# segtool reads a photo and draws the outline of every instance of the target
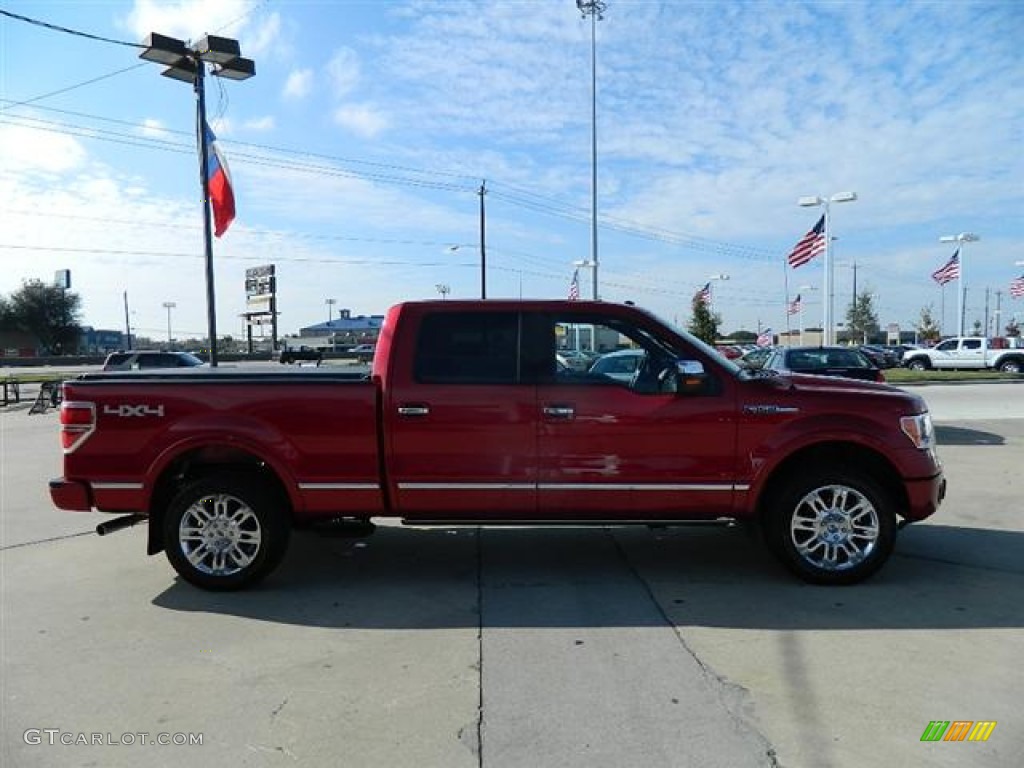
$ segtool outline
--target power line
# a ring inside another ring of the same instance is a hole
[[[0,106],[0,110],[5,110],[20,106],[26,105],[74,90],[145,66],[143,62],[110,73],[89,79],[80,83],[40,95],[32,98],[17,102],[11,102],[3,106]]]
[[[146,48],[146,46],[138,43],[133,43],[100,36],[87,33],[24,16],[0,9],[0,15],[6,16],[21,21],[44,28],[98,41],[140,49]]]
[[[385,172],[370,173],[354,169],[331,168],[320,164],[279,160],[261,155],[233,151],[231,157],[244,159],[254,164],[327,176],[358,178],[397,185],[467,193],[475,191],[477,176],[422,169],[406,166],[369,161],[229,139],[222,142],[229,147],[248,147],[261,150],[377,169]],[[648,227],[627,220],[605,215],[599,220],[599,226],[604,229],[647,240],[738,258],[767,261],[779,257],[777,253],[763,249],[711,240],[673,231]],[[494,196],[519,207],[578,223],[589,223],[589,213],[565,202],[497,181],[493,192]],[[188,144],[178,144],[106,131],[96,139],[115,141],[114,136],[128,137],[130,145],[141,146],[146,142],[159,143],[159,148],[185,153],[194,151]],[[51,108],[41,108],[49,111],[139,128],[131,122]],[[464,180],[467,184],[422,179],[423,175]],[[190,136],[187,132],[160,127],[163,132],[185,137]],[[30,118],[19,118],[53,126],[70,125]],[[90,136],[68,130],[71,135]]]

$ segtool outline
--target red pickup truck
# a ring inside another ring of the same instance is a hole
[[[875,572],[891,555],[898,526],[934,514],[946,490],[930,416],[921,398],[885,384],[745,370],[691,336],[633,306],[584,301],[493,301],[406,302],[389,310],[369,374],[333,372],[328,368],[265,372],[218,369],[91,373],[65,383],[60,416],[65,475],[49,483],[52,500],[61,509],[129,514],[98,526],[102,533],[149,518],[148,553],[164,551],[182,578],[204,589],[239,589],[267,575],[284,556],[292,527],[346,520],[372,529],[371,517],[396,517],[409,524],[669,524],[746,521],[761,523],[769,547],[801,578],[819,584],[855,583]],[[559,351],[578,339],[597,350],[635,349],[644,354],[632,375],[623,379],[561,364]]]

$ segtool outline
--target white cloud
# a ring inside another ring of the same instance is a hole
[[[160,120],[148,118],[143,120],[141,132],[143,136],[149,138],[166,139],[168,136],[166,128]]]
[[[208,33],[229,36],[236,35],[247,17],[257,5],[256,0],[218,0],[214,3],[203,0],[182,0],[167,2],[160,0],[135,0],[132,8],[123,20],[122,25],[132,32],[135,39],[140,41],[152,32],[195,42]]]
[[[259,132],[265,132],[275,130],[276,122],[274,117],[269,115],[258,118],[255,118],[245,121],[243,128],[250,131]]]
[[[251,30],[247,30],[243,47],[243,55],[248,58],[258,58],[262,56],[273,55],[273,49],[279,44],[281,37],[281,16],[275,11],[267,17],[257,21],[255,27]]]
[[[343,47],[336,50],[326,66],[327,74],[335,94],[340,97],[348,95],[358,86],[361,78],[361,68],[358,54],[352,49]]]
[[[305,69],[293,70],[288,77],[283,92],[283,96],[288,99],[301,99],[307,96],[311,90],[314,76],[312,69]]]
[[[83,166],[86,159],[86,153],[80,142],[73,137],[51,132],[36,130],[26,126],[10,125],[0,125],[0,168],[5,173],[13,173],[21,171],[32,171],[52,173],[62,173],[74,170]]]
[[[239,40],[243,57],[253,59],[276,55],[288,49],[282,38],[282,21],[279,13],[275,12],[261,16],[258,12],[263,4],[260,0],[170,0],[134,0],[131,10],[119,20],[119,26],[129,32],[135,40],[141,41],[153,32],[195,43],[207,34],[229,37]]]
[[[386,117],[370,105],[347,105],[337,109],[333,114],[334,121],[339,125],[356,134],[365,138],[372,138],[377,136],[388,127],[388,122]]]

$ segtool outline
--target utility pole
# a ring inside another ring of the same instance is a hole
[[[1001,301],[1002,291],[997,289],[996,294],[996,305],[994,313],[994,329],[993,336],[998,336],[1002,335],[1002,329],[1000,328],[1001,314]]]
[[[482,180],[478,193],[480,200],[480,241],[481,299],[486,299],[486,271],[485,230],[485,207],[484,200],[486,192],[485,185],[487,180]]]
[[[124,291],[123,296],[126,328],[127,350],[131,350],[132,346],[131,329],[130,324],[129,313],[128,296],[127,291]]]
[[[990,336],[989,315],[989,305],[990,289],[986,286],[985,293],[984,316],[984,334],[986,337]]]

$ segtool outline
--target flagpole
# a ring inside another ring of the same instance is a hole
[[[784,260],[784,282],[785,304],[787,341],[789,342],[788,346],[792,346],[791,341],[790,305],[788,283],[788,263]]]
[[[204,227],[205,268],[208,330],[210,347],[209,364],[212,368],[218,366],[214,273],[212,239],[211,210],[209,190],[208,138],[206,128],[205,88],[204,84],[205,64],[202,60],[197,60],[195,82],[194,88],[197,96],[197,130],[198,134]]]
[[[941,309],[940,329],[940,338],[941,338],[945,324],[945,283],[940,284],[941,292],[941,301],[940,305]]]

